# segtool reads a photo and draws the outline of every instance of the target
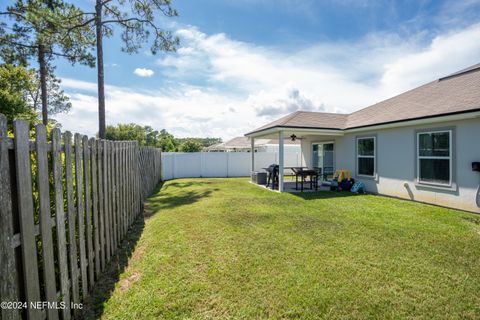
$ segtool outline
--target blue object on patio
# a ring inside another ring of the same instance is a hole
[[[353,193],[357,193],[357,194],[361,192],[363,193],[367,193],[366,192],[365,184],[362,182],[358,181],[352,186],[350,191]]]

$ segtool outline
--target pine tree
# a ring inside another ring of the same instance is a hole
[[[99,119],[99,135],[103,140],[106,136],[106,121],[105,114],[104,65],[103,38],[113,36],[114,29],[121,29],[121,38],[123,42],[123,51],[129,53],[137,53],[144,42],[148,41],[153,32],[153,42],[151,46],[151,51],[154,55],[159,51],[175,51],[176,47],[179,43],[179,39],[173,35],[171,31],[165,30],[160,27],[156,18],[157,14],[167,17],[174,17],[179,14],[171,5],[171,0],[96,0],[95,10],[95,14],[87,14],[91,19],[86,21],[95,25],[96,35],[97,63],[98,97]]]
[[[65,101],[65,95],[57,88],[59,81],[53,74],[53,60],[57,57],[63,57],[73,64],[79,63],[94,67],[95,63],[95,58],[91,52],[95,43],[95,38],[91,27],[84,23],[85,14],[78,8],[61,0],[17,0],[13,6],[9,6],[5,12],[0,12],[1,15],[10,17],[13,21],[10,26],[4,23],[0,26],[0,46],[3,60],[7,59],[19,61],[20,65],[24,65],[36,58],[38,65],[39,96],[42,113],[43,124],[48,124],[49,102],[49,88],[56,90],[50,94],[50,101],[54,106],[49,110],[57,110],[59,106],[63,104],[63,109],[68,109],[70,105]],[[38,102],[38,96],[32,95],[33,106],[36,107]]]

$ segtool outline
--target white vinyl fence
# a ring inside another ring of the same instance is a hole
[[[251,153],[247,152],[207,152],[185,153],[168,153],[164,152],[162,155],[162,180],[168,180],[177,178],[200,177],[233,177],[250,176],[251,170]],[[261,169],[267,167],[271,164],[278,164],[278,152],[259,152],[255,154],[255,171],[264,171]],[[300,153],[285,153],[285,166],[302,166]]]

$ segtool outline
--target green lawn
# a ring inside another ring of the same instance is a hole
[[[355,195],[334,192],[306,193],[301,195],[281,194],[262,189],[242,179],[183,179],[166,182],[158,193],[150,198],[146,206],[149,215],[126,267],[102,307],[96,297],[96,309],[106,319],[337,319],[413,318],[420,319],[480,318],[480,216],[412,202],[371,195]]]

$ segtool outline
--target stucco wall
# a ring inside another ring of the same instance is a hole
[[[480,213],[480,194],[479,196],[480,173],[471,171],[471,162],[480,160],[480,119],[476,119],[454,122],[447,122],[430,125],[379,130],[375,131],[347,134],[341,137],[319,137],[309,136],[302,140],[302,146],[305,164],[310,167],[312,162],[312,142],[324,141],[335,141],[335,158],[336,168],[350,169],[355,179],[365,182],[368,192],[377,193],[471,211]],[[450,190],[434,187],[423,186],[415,182],[415,130],[430,128],[441,128],[443,127],[455,127],[455,150],[453,166],[456,185]],[[377,174],[375,179],[357,177],[355,170],[355,137],[365,135],[375,135],[377,144],[377,156],[376,160]]]

